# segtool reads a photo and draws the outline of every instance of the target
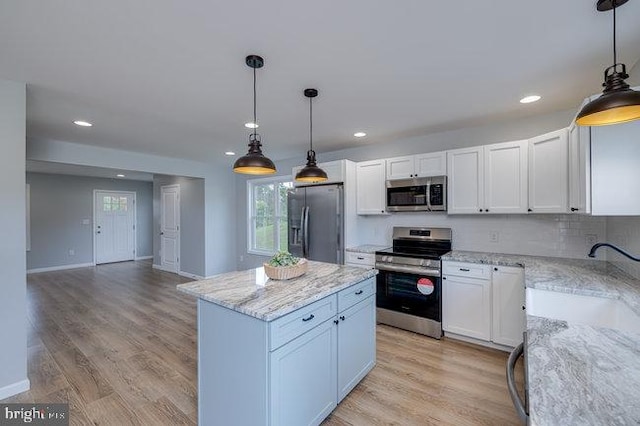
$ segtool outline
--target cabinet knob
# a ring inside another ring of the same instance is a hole
[[[479,209],[479,212],[483,212],[483,209]]]
[[[337,319],[333,321],[335,323],[333,324],[337,324],[335,325],[339,324],[339,319],[338,321]]]
[[[494,271],[498,271],[498,268],[496,267],[494,267]]]
[[[447,278],[443,276],[442,279],[442,280],[446,280]]]
[[[530,208],[526,211],[530,212],[534,211]]]
[[[345,320],[345,316],[340,316],[340,318],[339,316],[340,320],[344,321]]]
[[[577,208],[572,207],[571,210],[572,212],[580,210]]]
[[[522,307],[522,310],[526,310],[526,306],[524,304]]]
[[[484,210],[487,212],[489,212],[489,209]]]
[[[363,292],[363,290],[360,290],[356,292],[355,291],[355,295],[361,295]]]

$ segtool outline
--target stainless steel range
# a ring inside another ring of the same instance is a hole
[[[442,287],[440,257],[451,250],[452,231],[448,228],[431,228],[393,227],[393,247],[376,252],[375,268],[379,270],[377,277],[377,322],[416,332],[439,339],[442,337],[441,314],[441,301]]]

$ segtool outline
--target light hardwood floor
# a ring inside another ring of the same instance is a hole
[[[176,275],[152,270],[149,261],[103,265],[91,268],[28,275],[28,366],[31,390],[1,402],[69,402],[71,409],[71,424],[122,425],[192,425],[197,423],[196,303],[193,299],[177,292],[174,285],[187,280]],[[412,333],[380,325],[377,332],[377,366],[325,421],[325,425],[502,425],[519,424],[507,392],[505,374],[507,354],[449,340],[438,341]]]

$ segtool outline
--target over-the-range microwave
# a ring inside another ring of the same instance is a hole
[[[395,212],[402,211],[446,211],[447,207],[447,176],[436,176],[431,177],[389,180],[386,181],[386,207],[387,211]]]

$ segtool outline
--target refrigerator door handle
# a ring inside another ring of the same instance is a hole
[[[303,256],[308,259],[309,253],[309,212],[310,208],[306,205],[303,209],[303,222],[302,226],[303,230]]]

